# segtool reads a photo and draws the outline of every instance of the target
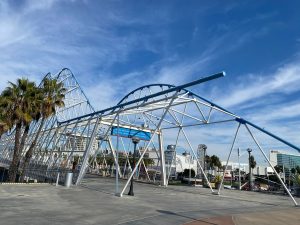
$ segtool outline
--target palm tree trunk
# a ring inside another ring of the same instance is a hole
[[[16,178],[17,171],[18,167],[20,151],[19,152],[20,146],[20,140],[22,124],[20,123],[19,122],[16,126],[15,133],[15,143],[14,147],[13,158],[9,168],[9,172],[8,176],[9,176],[8,180],[11,182],[15,182]]]
[[[5,132],[5,131],[0,125],[0,141],[2,136]]]
[[[27,125],[24,130],[23,134],[21,138],[21,141],[19,150],[20,154],[19,156],[20,156],[19,160],[21,159],[21,155],[25,145],[25,142],[27,138],[29,131],[29,127],[30,129],[29,125]]]
[[[46,119],[42,118],[41,122],[35,137],[28,150],[25,155],[25,157],[23,165],[21,171],[21,180],[24,180],[25,175],[26,171],[27,170],[35,148],[38,138],[39,137],[42,130],[43,125],[44,125],[45,120]]]
[[[17,124],[16,128],[15,139],[15,146],[14,151],[13,160],[10,167],[9,180],[11,182],[15,182],[16,180],[16,176],[18,172],[18,169],[21,157],[22,151],[24,147],[26,139],[28,135],[29,129],[29,125],[25,127],[23,134],[20,142],[21,130],[22,126]],[[18,125],[19,127],[17,130]]]

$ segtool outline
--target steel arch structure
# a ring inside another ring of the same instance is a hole
[[[30,164],[30,169],[28,173],[29,176],[40,179],[45,176],[45,168],[48,168],[48,163],[45,162],[46,153],[50,147],[51,150],[53,148],[49,146],[52,140],[53,142],[54,136],[61,135],[58,133],[60,129],[58,124],[60,120],[61,121],[94,112],[95,111],[80,86],[72,72],[67,68],[65,68],[55,75],[52,75],[49,73],[45,75],[41,82],[41,84],[46,77],[50,78],[53,77],[59,80],[58,81],[63,83],[66,90],[65,101],[65,105],[63,108],[57,109],[55,115],[47,119],[43,126],[41,135],[38,140],[37,143],[34,156]],[[8,167],[12,159],[13,148],[14,138],[14,128],[12,131],[5,133],[7,134],[2,135],[0,145],[1,151],[1,155],[0,162],[2,167]],[[22,153],[24,157],[24,155],[32,142],[40,124],[41,120],[31,124],[28,137],[26,141],[24,149]]]
[[[224,72],[205,77],[189,83],[178,86],[166,84],[155,84],[143,86],[134,90],[122,98],[117,105],[100,111],[95,111],[88,100],[70,69],[64,69],[54,76],[64,83],[67,90],[65,107],[57,110],[56,114],[47,120],[43,128],[36,147],[34,156],[26,175],[41,180],[49,179],[54,181],[60,174],[60,179],[63,183],[66,173],[72,171],[74,175],[73,180],[76,185],[80,184],[86,172],[107,172],[116,177],[116,194],[123,195],[127,188],[131,178],[142,179],[155,182],[155,178],[159,176],[159,181],[162,186],[168,186],[169,168],[165,160],[164,147],[165,143],[174,143],[175,148],[182,146],[194,156],[189,160],[195,160],[199,169],[202,173],[212,193],[220,194],[220,189],[216,192],[212,188],[201,164],[197,156],[195,143],[191,141],[191,138],[200,134],[204,127],[215,126],[221,124],[236,126],[235,131],[227,136],[233,137],[229,148],[226,169],[242,127],[270,165],[274,169],[256,136],[256,132],[266,135],[300,152],[298,147],[221,107],[214,103],[188,90],[190,87],[225,76]],[[139,156],[135,167],[131,170],[130,153],[133,148],[131,138],[111,133],[114,128],[121,128],[150,133],[150,140],[140,140],[138,148]],[[8,166],[12,157],[12,150],[14,133],[12,132],[1,137],[1,143],[0,161],[2,165]],[[28,148],[34,136],[40,121],[31,125],[30,132],[23,153]],[[151,150],[156,156],[155,165],[149,166],[145,161],[147,155]],[[119,189],[118,178],[127,179],[126,185]],[[295,205],[298,204],[280,178],[283,186],[289,194]],[[108,165],[108,159],[113,159],[113,164]],[[224,179],[223,173],[222,184]],[[275,174],[279,177],[275,170]]]

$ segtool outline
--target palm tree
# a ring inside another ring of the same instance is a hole
[[[25,173],[28,168],[34,150],[43,127],[46,119],[50,117],[56,113],[56,108],[63,107],[64,105],[64,101],[66,89],[64,87],[63,83],[57,81],[57,79],[53,79],[46,77],[43,81],[42,85],[39,89],[39,96],[36,100],[36,103],[39,108],[36,113],[35,116],[36,121],[41,120],[37,131],[35,135],[34,139],[31,144],[25,155],[25,159],[22,168],[22,173],[21,180],[24,180]]]
[[[13,125],[12,125],[8,119],[8,116],[6,112],[7,105],[7,101],[5,99],[1,94],[0,97],[0,137],[7,131],[12,128]]]
[[[5,102],[5,114],[4,116],[9,125],[15,125],[15,142],[14,147],[13,158],[9,170],[9,181],[15,182],[18,166],[20,160],[22,151],[29,131],[29,126],[32,120],[32,113],[35,109],[34,106],[34,102],[36,91],[36,87],[35,83],[28,80],[28,79],[23,78],[17,80],[16,84],[9,82],[9,86],[2,92],[2,97]]]
[[[256,166],[256,162],[253,155],[251,155],[250,158],[250,166],[253,170]]]
[[[8,126],[7,125],[2,119],[1,117],[0,120],[0,139],[2,135],[8,130]]]

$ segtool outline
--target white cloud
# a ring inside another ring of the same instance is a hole
[[[273,133],[278,136],[296,145],[300,146],[298,127],[299,127],[300,105],[295,95],[299,91],[300,79],[300,71],[299,60],[298,59],[281,66],[275,70],[274,74],[250,74],[239,79],[239,83],[226,88],[231,91],[226,94],[219,92],[216,103],[226,108],[233,108],[235,109],[234,113],[241,116],[262,128]],[[267,152],[272,149],[286,150],[292,153],[296,153],[298,151],[292,149],[286,145],[254,129],[252,129]],[[245,136],[243,137],[248,141],[243,142],[243,146],[253,145],[253,141]],[[220,129],[223,130],[226,134],[226,130]],[[292,95],[291,99],[288,98]]]
[[[147,67],[143,70],[138,71],[134,71],[126,74],[122,74],[118,76],[114,76],[110,74],[103,74],[99,75],[97,79],[92,79],[91,82],[85,82],[84,88],[93,105],[95,105],[95,109],[102,109],[113,105],[117,103],[122,98],[127,94],[135,89],[140,87],[144,85],[161,83],[166,84],[178,85],[190,81],[193,76],[200,73],[199,67],[200,69],[201,67],[203,71],[209,60],[209,58],[200,59],[190,62],[182,62],[178,63],[176,59],[174,62],[168,62],[162,61],[151,65]]]
[[[21,24],[18,18],[5,18],[0,20],[0,48],[3,47],[11,45],[22,41],[30,36],[30,28],[21,26]]]
[[[298,61],[285,65],[277,69],[273,75],[263,75],[259,74],[257,75],[245,76],[241,79],[241,83],[230,88],[231,92],[226,95],[222,95],[222,97],[218,103],[222,106],[227,107],[231,107],[264,97],[270,94],[279,93],[290,93],[298,90],[300,83],[300,66]],[[267,97],[265,100],[267,104]]]
[[[192,77],[199,73],[205,70],[206,65],[210,62],[210,57],[199,57],[199,58],[193,61],[177,63],[177,62],[172,65],[166,66],[161,68],[158,73],[157,76],[158,81],[161,83],[171,84],[176,85],[182,84],[185,82],[190,81],[191,77]],[[200,70],[201,67],[201,71]]]
[[[132,90],[145,84],[156,83],[180,84],[191,80],[197,75],[205,74],[208,66],[221,55],[233,51],[254,39],[267,33],[268,29],[264,27],[255,31],[251,30],[246,32],[238,26],[229,25],[222,29],[222,35],[213,37],[205,43],[203,51],[196,56],[184,58],[164,45],[169,41],[168,35],[164,33],[164,25],[173,21],[167,9],[156,10],[154,17],[151,10],[140,12],[136,16],[126,7],[126,3],[121,5],[110,3],[102,3],[103,5],[90,15],[90,9],[81,4],[80,13],[69,11],[61,7],[61,1],[50,0],[44,1],[34,1],[27,1],[22,9],[17,10],[7,1],[0,1],[0,88],[5,87],[7,79],[13,81],[18,77],[25,75],[38,82],[48,71],[55,72],[64,67],[70,67],[81,83],[85,92],[96,109],[103,109],[116,104],[123,96]],[[299,60],[279,67],[273,74],[254,74],[246,76],[240,79],[240,83],[226,88],[229,93],[224,92],[223,87],[216,103],[226,107],[244,106],[250,104],[254,107],[263,102],[268,102],[269,95],[274,94],[282,95],[293,93],[299,90],[300,80],[300,67]],[[252,118],[257,125],[267,126],[277,134],[283,133],[293,141],[297,141],[298,134],[296,125],[290,123],[284,126],[271,120],[299,117],[300,106],[297,102],[288,103],[283,106],[272,98],[273,107],[265,108],[255,113],[244,113],[246,118]],[[145,67],[116,75],[110,71],[111,67],[117,64],[131,63],[129,59],[130,54],[137,50],[149,51],[161,56],[158,60]],[[215,130],[204,130],[200,134],[191,129],[190,137],[193,144],[202,143],[209,143],[219,152],[224,149],[223,143],[216,144],[216,137],[221,137],[221,141],[226,141],[230,143],[233,133],[230,127],[220,127]],[[140,25],[150,29],[149,33],[138,30],[130,30],[124,35],[121,28],[129,28],[133,25]],[[203,28],[195,23],[194,37],[201,34]],[[266,110],[270,119],[264,118]],[[64,2],[64,4],[78,4]],[[227,139],[223,139],[226,135]]]
[[[58,0],[43,0],[39,1],[33,0],[27,0],[24,7],[23,6],[23,11],[26,15],[26,13],[31,13],[35,11],[42,10],[47,10],[51,8]]]
[[[133,16],[120,5],[113,2],[101,4],[101,7],[97,7],[98,12],[92,12],[91,5],[80,2],[64,2],[52,0],[44,1],[27,1],[20,7],[15,7],[10,1],[3,1],[0,5],[0,49],[1,53],[0,58],[1,63],[0,68],[0,76],[20,76],[21,74],[38,73],[43,74],[49,71],[56,71],[64,67],[70,67],[76,75],[86,73],[87,78],[95,80],[95,74],[91,74],[90,71],[95,73],[96,69],[110,75],[109,71],[114,64],[124,64],[128,63],[128,56],[133,52],[137,50],[149,51],[159,55],[161,48],[153,43],[153,39],[162,41],[164,38],[164,32],[153,33],[133,32],[129,32],[125,35],[119,33],[118,27],[127,29],[132,24],[152,27],[156,24],[154,20],[159,20],[161,26],[169,21],[168,16],[164,15],[164,11],[158,10],[156,17],[151,20],[147,19],[151,14],[150,12],[144,13],[140,12],[138,17]],[[75,10],[65,10],[65,5],[72,4],[73,9],[80,7],[81,15]],[[96,85],[100,84],[101,80],[97,81]],[[84,82],[85,84],[85,79],[78,78]],[[128,7],[125,3],[123,7]],[[86,14],[87,10],[91,13]]]
[[[300,116],[300,103],[297,101],[291,101],[293,102],[284,103],[280,103],[275,105],[269,106],[267,106],[261,109],[257,109],[253,114],[249,116],[253,121],[275,122],[277,122],[273,120],[285,120],[293,118],[296,118]]]
[[[133,73],[124,74],[121,76],[111,76],[107,74],[99,75],[99,79],[93,79],[85,85],[84,84],[83,89],[90,100],[91,104],[98,110],[104,109],[115,105],[126,95],[131,91],[137,88],[143,84],[147,79],[141,79],[142,74],[138,72],[131,72]]]

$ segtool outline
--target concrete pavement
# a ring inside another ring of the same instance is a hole
[[[267,211],[251,213],[246,213],[223,216],[208,218],[201,218],[184,224],[188,225],[206,225],[210,224],[221,225],[251,225],[255,224],[264,225],[281,225],[285,224],[292,225],[300,224],[300,209],[281,209],[283,210]]]
[[[122,198],[114,196],[114,180],[107,178],[92,177],[84,180],[82,186],[69,188],[61,186],[56,187],[51,185],[42,184],[6,185],[0,185],[0,224],[6,225],[19,224],[41,225],[64,224],[140,224],[183,224],[188,223],[193,224],[231,224],[227,222],[234,224],[283,224],[300,224],[300,208],[294,206],[288,197],[248,192],[244,192],[229,190],[224,190],[221,196],[212,195],[209,189],[196,187],[176,186],[170,186],[166,188],[151,185],[135,183],[134,188],[135,196],[131,197],[126,195]],[[120,182],[120,186],[125,184]],[[300,202],[299,197],[296,201]]]

